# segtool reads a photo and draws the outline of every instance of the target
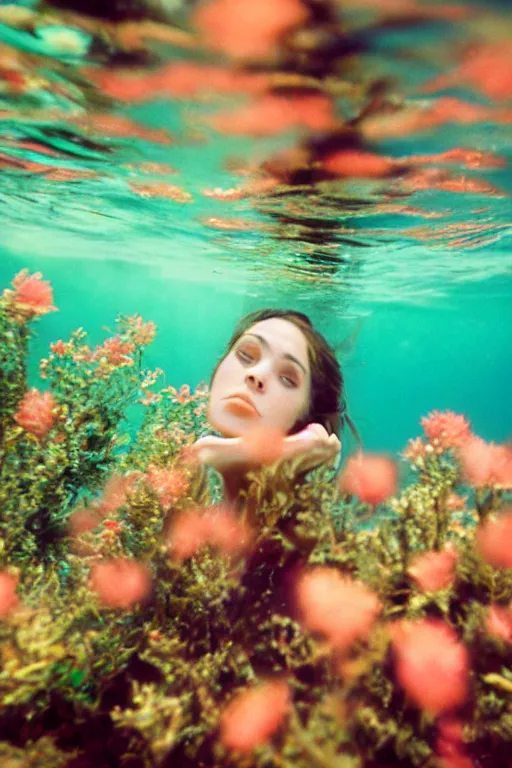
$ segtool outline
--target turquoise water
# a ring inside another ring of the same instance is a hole
[[[437,182],[396,177],[310,184],[307,188],[282,187],[270,194],[236,201],[211,199],[203,191],[241,185],[240,166],[248,162],[255,168],[276,153],[309,138],[307,131],[283,132],[271,137],[227,136],[215,131],[206,121],[208,115],[238,104],[241,98],[208,94],[208,99],[157,97],[132,105],[117,100],[100,103],[100,89],[83,85],[84,66],[92,63],[98,72],[110,62],[95,53],[62,58],[48,48],[24,59],[35,38],[32,32],[4,24],[0,31],[7,50],[20,52],[19,68],[42,82],[19,94],[4,88],[0,97],[0,278],[4,287],[22,267],[41,272],[52,283],[58,311],[40,321],[32,351],[34,363],[47,352],[50,341],[66,337],[77,326],[89,330],[93,342],[100,341],[118,313],[137,313],[158,324],[158,337],[147,353],[147,367],[162,367],[170,384],[206,380],[239,316],[262,306],[288,306],[307,312],[334,346],[341,345],[340,358],[346,378],[349,409],[368,450],[398,451],[420,431],[419,419],[435,408],[465,413],[480,436],[500,442],[512,436],[512,303],[511,204],[512,86],[497,100],[468,83],[425,93],[424,83],[454,69],[465,45],[493,42],[498,30],[512,29],[512,17],[506,6],[468,4],[473,15],[463,23],[445,22],[388,25],[368,34],[369,49],[358,57],[358,78],[388,79],[392,94],[419,108],[447,96],[490,110],[485,116],[469,123],[453,121],[369,144],[373,153],[393,159],[439,154],[457,148],[480,153],[474,162],[425,160],[420,169],[441,169]],[[106,135],[101,129],[83,128],[88,114],[125,116],[154,132],[150,139]],[[203,55],[156,43],[152,53],[158,65],[185,58],[205,61]],[[155,196],[133,186],[163,183],[177,188]],[[60,178],[54,171],[94,172],[95,177]],[[172,171],[149,169],[147,163],[171,165]],[[339,114],[354,109],[337,99]],[[4,62],[0,82],[10,67]]]

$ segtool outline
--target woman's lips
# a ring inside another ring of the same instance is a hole
[[[233,414],[244,416],[254,416],[258,415],[257,409],[250,403],[246,400],[238,396],[232,396],[226,399],[226,405]]]

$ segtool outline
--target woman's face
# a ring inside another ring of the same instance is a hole
[[[255,324],[241,336],[220,364],[212,381],[208,412],[208,419],[213,428],[226,437],[241,436],[256,426],[265,426],[279,429],[287,434],[298,420],[306,414],[309,408],[311,392],[311,376],[306,338],[296,325],[282,318],[269,318]]]

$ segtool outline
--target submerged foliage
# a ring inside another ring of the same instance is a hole
[[[153,337],[155,328],[138,317],[119,319],[117,334],[95,349],[87,347],[83,330],[55,343],[41,368],[47,392],[29,389],[25,374],[31,322],[52,309],[53,298],[39,277],[21,274],[0,301],[0,695],[0,757],[7,766],[200,766],[366,768],[393,766],[507,768],[512,738],[512,526],[505,502],[512,483],[512,464],[508,447],[494,447],[493,479],[473,489],[467,484],[471,469],[462,447],[472,438],[467,421],[453,414],[432,414],[424,421],[425,439],[412,440],[403,455],[417,476],[412,484],[385,501],[393,483],[368,469],[386,464],[357,458],[338,483],[329,467],[301,474],[300,459],[278,462],[250,473],[236,512],[219,503],[219,483],[206,483],[189,450],[205,428],[206,387],[154,390],[159,374],[142,369],[142,349]],[[139,431],[125,446],[122,433],[127,407],[138,402],[146,413]]]

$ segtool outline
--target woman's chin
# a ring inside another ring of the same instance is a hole
[[[252,417],[232,414],[232,413],[223,412],[221,415],[208,413],[208,421],[212,428],[224,437],[228,438],[241,437],[251,431],[258,422],[258,420]]]

